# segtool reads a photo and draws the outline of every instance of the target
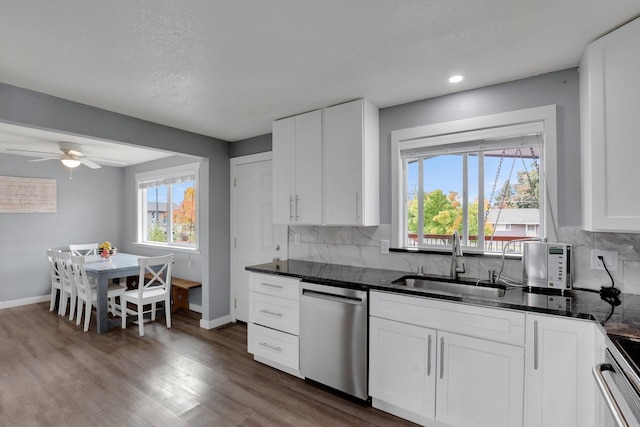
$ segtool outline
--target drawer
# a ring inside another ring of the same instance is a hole
[[[415,297],[391,293],[371,291],[370,296],[370,315],[377,317],[454,333],[522,346],[525,344],[525,313],[514,311],[480,307],[459,303],[450,303],[427,298]]]
[[[248,351],[256,356],[264,358],[294,370],[299,370],[299,340],[297,336],[278,331],[250,323],[248,325]]]
[[[267,295],[270,295],[297,301],[299,300],[299,286],[300,280],[276,275],[252,273],[250,275],[250,291]]]
[[[299,302],[282,298],[250,292],[249,297],[249,321],[253,323],[279,330],[295,335],[299,335]]]

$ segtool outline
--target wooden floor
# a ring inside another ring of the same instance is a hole
[[[412,424],[372,408],[358,405],[318,387],[254,361],[246,349],[246,325],[239,323],[208,331],[199,327],[199,314],[179,312],[173,316],[173,328],[167,329],[162,318],[145,326],[145,337],[139,337],[136,325],[131,325],[127,330],[115,329],[104,335],[96,335],[94,314],[89,332],[48,310],[48,302],[0,310],[0,426],[300,426],[399,426]]]

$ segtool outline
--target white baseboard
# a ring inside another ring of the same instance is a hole
[[[216,319],[208,320],[209,321],[202,319],[200,321],[200,327],[209,330],[232,322],[232,319],[230,315],[227,315]]]
[[[1,302],[0,303],[0,309],[4,309],[14,307],[33,304],[50,301],[50,295],[43,295],[45,296],[32,297],[23,299]]]
[[[202,313],[202,306],[197,304],[189,303],[189,310],[192,311],[199,313]]]

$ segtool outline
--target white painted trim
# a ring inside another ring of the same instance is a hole
[[[392,216],[391,239],[391,247],[401,248],[403,224],[403,204],[400,199],[403,194],[402,161],[400,154],[401,145],[411,140],[440,136],[444,137],[451,134],[537,122],[542,122],[544,126],[545,138],[543,146],[544,150],[544,184],[541,188],[540,197],[544,199],[545,211],[541,218],[541,225],[545,227],[546,237],[551,241],[557,241],[556,229],[558,224],[557,209],[557,136],[556,120],[557,109],[556,104],[538,107],[433,124],[398,130],[391,132]],[[552,225],[547,228],[546,224]]]
[[[23,299],[15,300],[0,302],[0,309],[4,309],[21,306],[39,303],[46,302],[50,302],[50,298],[51,298],[50,294],[42,296],[32,297]]]
[[[272,151],[265,152],[249,155],[231,158],[230,161],[230,165],[232,168],[242,164],[254,163],[273,159],[272,158]]]
[[[208,330],[216,328],[225,325],[229,323],[233,323],[230,315],[228,315],[215,319],[209,320],[201,319],[200,322],[200,327]]]
[[[202,314],[202,306],[197,304],[189,303],[189,310],[192,311]]]

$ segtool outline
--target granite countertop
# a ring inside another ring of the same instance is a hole
[[[298,278],[304,281],[313,282],[333,286],[370,290],[381,290],[427,297],[481,306],[528,311],[597,321],[602,325],[607,333],[629,336],[640,338],[640,295],[628,294],[621,294],[618,298],[620,304],[612,304],[602,299],[599,293],[587,290],[581,290],[577,288],[562,295],[545,293],[524,292],[520,287],[509,287],[501,297],[472,297],[398,285],[391,283],[404,276],[416,274],[411,272],[349,266],[294,260],[282,261],[250,266],[245,269],[255,272],[273,274]]]

